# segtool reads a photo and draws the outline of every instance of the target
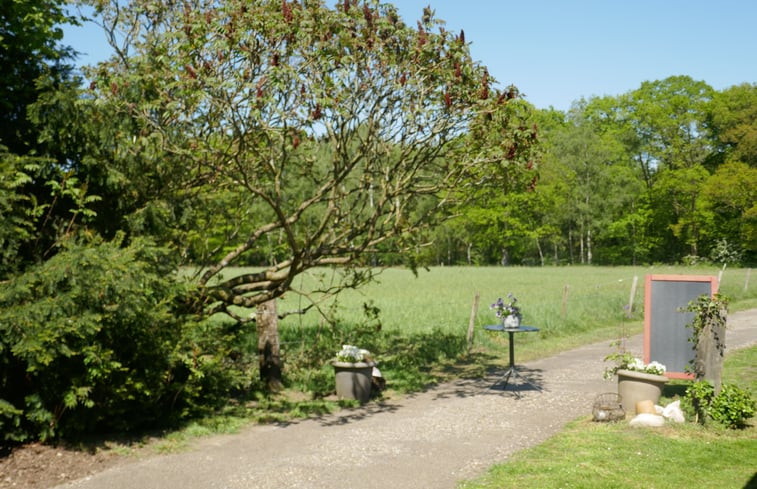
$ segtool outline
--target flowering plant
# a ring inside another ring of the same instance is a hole
[[[612,360],[616,362],[616,366],[606,369],[604,375],[606,379],[610,379],[616,374],[618,370],[627,370],[658,375],[663,375],[666,371],[666,366],[656,361],[646,364],[640,359],[627,352],[622,353],[617,353],[610,355],[605,358],[606,361]]]
[[[352,363],[367,362],[372,361],[372,355],[368,350],[362,349],[352,345],[343,345],[341,350],[335,355],[338,362]]]
[[[521,314],[520,307],[516,305],[517,299],[512,293],[508,293],[507,297],[509,302],[505,302],[501,297],[496,302],[490,305],[490,309],[495,311],[497,318],[504,318],[511,315],[521,318]]]

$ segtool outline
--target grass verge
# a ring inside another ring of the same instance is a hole
[[[539,446],[517,453],[506,463],[494,466],[481,478],[463,483],[460,489],[551,488],[642,488],[646,489],[688,487],[757,488],[757,428],[753,417],[751,426],[743,430],[727,430],[716,425],[702,426],[690,423],[675,425],[671,424],[659,429],[646,429],[632,428],[626,423],[596,423],[586,417],[569,424],[564,431]],[[724,381],[748,388],[757,384],[757,346],[729,354],[724,365]]]

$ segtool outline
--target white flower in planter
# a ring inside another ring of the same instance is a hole
[[[337,352],[336,359],[340,362],[351,363],[370,362],[372,357],[370,352],[368,350],[362,349],[352,345],[343,345],[341,351]]]

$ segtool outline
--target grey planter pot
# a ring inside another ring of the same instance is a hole
[[[664,386],[669,380],[667,377],[659,375],[621,369],[617,371],[618,381],[618,393],[621,397],[621,404],[626,413],[632,414],[636,414],[636,403],[640,401],[650,400],[657,406]]]
[[[352,363],[333,361],[332,365],[335,371],[336,393],[340,399],[350,399],[357,400],[361,403],[367,402],[370,397],[372,381],[372,371],[377,362],[368,362]]]

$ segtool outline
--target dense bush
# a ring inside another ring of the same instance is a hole
[[[757,404],[749,392],[731,384],[724,384],[716,396],[713,387],[708,381],[699,381],[694,383],[688,388],[684,400],[686,405],[695,415],[697,421],[703,423],[710,419],[728,428],[733,429],[743,428],[748,420],[757,413]]]
[[[235,342],[230,340],[223,350],[217,346],[229,336],[208,340],[207,327],[216,336],[219,332],[206,323],[199,323],[176,313],[183,292],[172,272],[171,263],[165,251],[139,240],[124,247],[117,241],[85,244],[68,244],[53,258],[8,281],[0,291],[0,442],[70,436],[94,430],[126,430],[179,419],[192,413],[201,405],[210,406],[234,385],[239,385],[238,369],[230,369],[227,363]]]
[[[748,420],[757,413],[757,404],[749,392],[731,384],[725,384],[718,395],[714,397],[710,405],[709,414],[712,419],[728,428],[736,429],[745,427]]]

